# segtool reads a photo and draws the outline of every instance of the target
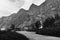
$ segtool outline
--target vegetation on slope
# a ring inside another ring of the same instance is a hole
[[[58,0],[57,1],[55,0],[46,0],[44,3],[39,6],[37,6],[33,4],[31,6],[29,10],[25,10],[23,9],[19,10],[16,14],[13,14],[7,17],[3,18],[4,17],[0,18],[0,26],[1,28],[6,27],[6,29],[11,27],[12,24],[15,25],[15,28],[19,28],[22,27],[23,28],[27,25],[29,25],[30,27],[30,25],[35,23],[35,22],[39,20],[43,22],[46,20],[44,19],[47,19],[49,17],[54,17],[55,14],[59,14],[60,16],[59,12],[60,14],[60,6],[59,8],[60,4]]]

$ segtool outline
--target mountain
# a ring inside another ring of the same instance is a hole
[[[38,8],[40,7],[34,4],[33,3],[30,7],[30,10],[29,8],[28,12],[30,15],[37,14],[38,13],[40,9]]]
[[[46,0],[45,2],[38,6],[34,4],[31,5],[29,9],[30,10],[26,10],[22,8],[23,9],[21,9],[16,13],[11,14],[11,15],[4,18],[2,18],[4,17],[0,18],[0,27],[4,27],[8,28],[11,27],[11,24],[15,25],[15,27],[22,27],[26,25],[29,25],[37,21],[38,19],[39,21],[41,16],[43,18],[41,19],[46,19],[48,17],[52,17],[53,16],[54,18],[54,14],[58,13],[59,15],[60,9],[59,4],[60,6],[59,1],[53,0]],[[43,20],[42,20],[40,21],[45,21]]]

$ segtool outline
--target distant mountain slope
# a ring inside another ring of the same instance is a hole
[[[32,23],[36,21],[36,20],[40,20],[40,16],[41,17],[43,18],[41,19],[47,19],[45,18],[53,16],[54,18],[54,14],[58,13],[59,15],[60,11],[60,7],[59,6],[60,4],[58,0],[46,0],[46,1],[39,6],[38,6],[34,4],[31,5],[29,10],[20,9],[16,14],[11,14],[10,16],[3,18],[4,17],[0,18],[0,27],[8,27],[8,29],[11,25],[12,24],[16,25],[14,26],[17,27],[24,24],[26,22],[25,26],[27,23],[27,25],[31,23],[30,22]],[[43,17],[44,14],[46,16]],[[39,15],[39,16],[38,17],[38,15]],[[43,16],[41,16],[41,15],[42,15]]]

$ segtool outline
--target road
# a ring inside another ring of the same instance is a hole
[[[17,31],[17,32],[22,34],[28,37],[29,38],[31,39],[29,40],[60,40],[60,38],[47,36],[44,36],[33,33],[35,32],[31,32],[21,31]]]

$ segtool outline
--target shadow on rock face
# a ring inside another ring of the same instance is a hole
[[[0,40],[28,40],[30,39],[25,36],[21,34],[15,33],[17,32],[5,31],[0,31]]]

